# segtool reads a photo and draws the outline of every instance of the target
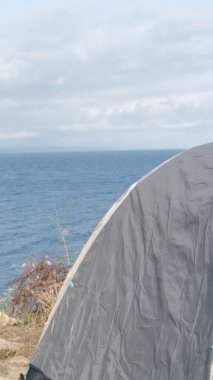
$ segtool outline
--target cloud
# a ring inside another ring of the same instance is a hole
[[[37,135],[37,133],[32,131],[30,132],[25,132],[19,131],[21,132],[11,133],[0,133],[0,139],[2,140],[6,140],[10,139],[14,140],[19,139],[27,139],[32,137],[36,137]]]
[[[213,53],[211,47],[213,43],[212,6],[200,8],[199,2],[188,2],[188,7],[182,0],[176,4],[164,0],[147,2],[126,0],[122,2],[98,1],[41,1],[23,1],[21,6],[16,2],[5,4],[0,19],[0,149],[19,149],[49,150],[53,149],[60,150],[82,147],[89,148],[152,148],[187,147],[212,140],[213,136],[211,125],[213,98],[213,75],[212,70]]]

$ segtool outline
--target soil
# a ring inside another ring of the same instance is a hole
[[[17,356],[3,360],[0,360],[0,380],[18,380],[19,378],[20,373],[25,373],[27,367],[29,363],[29,359],[25,357],[21,356]]]
[[[31,357],[27,357],[24,350],[25,342],[24,336],[25,336],[23,329],[17,324],[15,320],[1,313],[0,324],[0,380],[18,380],[20,373],[25,373],[29,363]]]

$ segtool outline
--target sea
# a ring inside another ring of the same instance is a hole
[[[46,257],[53,261],[59,258],[66,260],[67,258],[61,234],[64,234],[70,259],[73,263],[92,232],[100,220],[117,199],[126,191],[128,187],[162,162],[177,154],[179,150],[155,150],[153,151],[125,151],[91,152],[54,153],[20,154],[0,154],[0,294],[4,294],[10,286],[10,282],[20,275],[24,264]]]

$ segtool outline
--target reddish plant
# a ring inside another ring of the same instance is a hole
[[[69,268],[61,262],[52,262],[46,258],[32,264],[25,264],[22,266],[23,270],[20,276],[12,281],[11,284],[14,289],[10,303],[10,312],[13,314],[20,314],[38,312],[44,307],[50,307],[55,299],[66,276]]]

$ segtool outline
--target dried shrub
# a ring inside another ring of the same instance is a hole
[[[24,264],[23,270],[20,276],[11,282],[13,289],[13,293],[10,300],[8,313],[22,316],[34,313],[42,313],[49,314],[56,299],[59,291],[67,274],[69,268],[61,262],[52,262],[48,259],[45,258],[40,261],[29,264]]]

